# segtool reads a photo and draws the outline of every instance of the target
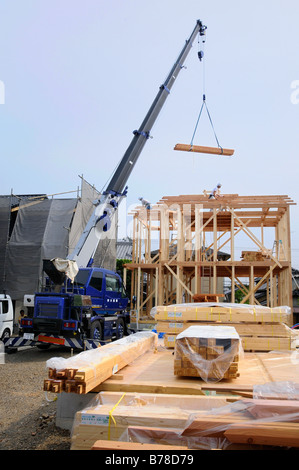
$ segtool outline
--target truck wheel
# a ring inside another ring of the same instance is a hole
[[[9,338],[10,336],[10,331],[11,330],[8,329],[4,330],[4,331],[1,338],[2,341]]]
[[[124,320],[123,318],[119,318],[117,321],[116,326],[116,334],[118,340],[124,336],[125,329]]]
[[[103,329],[102,325],[100,321],[95,321],[91,324],[90,333],[91,339],[98,340],[98,341],[103,339]]]

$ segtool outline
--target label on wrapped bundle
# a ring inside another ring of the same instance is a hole
[[[109,415],[100,415],[85,413],[86,414],[81,414],[81,424],[88,425],[100,425],[98,426],[104,425],[108,425],[109,423]]]

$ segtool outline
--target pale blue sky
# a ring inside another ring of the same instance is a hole
[[[0,105],[0,152],[2,160],[1,194],[47,193],[51,194],[74,190],[80,185],[80,174],[99,189],[103,188],[130,143],[133,129],[138,128],[165,78],[199,18],[208,27],[205,49],[205,73],[207,102],[220,144],[235,149],[235,156],[227,158],[186,154],[172,150],[177,142],[190,143],[202,99],[202,66],[197,57],[198,46],[196,41],[165,105],[152,131],[153,138],[148,141],[129,180],[128,208],[142,196],[154,202],[166,195],[202,193],[203,189],[211,189],[220,180],[224,192],[246,195],[286,194],[299,202],[298,175],[298,139],[299,105],[291,102],[292,83],[299,79],[298,49],[299,45],[299,4],[296,0],[229,1],[171,0],[50,0],[1,0],[0,5],[0,80],[5,84],[5,104]],[[299,210],[295,205],[291,210],[293,266],[299,268]],[[214,137],[204,115],[194,143],[204,145],[215,145]]]

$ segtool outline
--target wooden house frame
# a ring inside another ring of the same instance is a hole
[[[231,302],[235,303],[235,292],[238,288],[244,296],[240,303],[259,304],[255,294],[259,287],[267,281],[267,306],[272,307],[286,305],[292,307],[292,285],[290,219],[290,206],[295,203],[287,196],[281,195],[259,196],[240,196],[236,194],[226,194],[217,199],[209,199],[208,194],[205,190],[203,195],[187,195],[164,197],[149,210],[142,206],[137,207],[131,214],[133,218],[133,242],[132,263],[125,265],[124,282],[126,282],[127,270],[131,270],[131,293],[138,319],[149,313],[153,306],[175,304],[194,301],[194,296],[205,293],[216,296],[219,294],[219,278],[227,278],[231,279]],[[237,255],[236,244],[241,233],[253,246],[253,251],[247,252]],[[219,255],[221,249],[229,252],[229,258],[222,259]],[[202,280],[208,280],[208,288],[206,281],[204,293]],[[271,230],[270,238],[266,238],[267,230]]]

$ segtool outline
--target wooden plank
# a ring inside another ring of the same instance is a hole
[[[143,381],[131,383],[127,383],[122,381],[112,380],[112,376],[111,379],[107,380],[101,384],[93,390],[94,392],[107,391],[130,392],[147,393],[164,394],[197,395],[204,396],[204,394],[200,388],[193,387],[186,385],[181,384],[173,385],[154,384],[151,382]]]
[[[243,399],[242,402],[248,405],[247,410],[254,418],[258,419],[269,418],[277,416],[281,416],[283,418],[284,414],[288,418],[288,422],[299,422],[299,401],[295,399],[294,400],[278,399]]]
[[[278,421],[271,423],[257,423],[253,421],[253,423],[239,424],[234,423],[224,432],[224,436],[231,442],[236,443],[246,443],[262,445],[280,446],[289,447],[299,447],[299,429],[297,423],[282,423]]]
[[[208,154],[219,155],[227,156],[231,156],[234,154],[234,150],[225,148],[213,147],[202,146],[186,144],[179,144],[179,143],[175,145],[174,150],[202,153]]]
[[[116,451],[120,450],[129,451],[141,451],[145,450],[154,451],[161,451],[170,450],[175,451],[188,450],[188,447],[184,446],[177,446],[156,444],[144,443],[140,443],[119,441],[97,440],[90,449],[93,450],[109,450]]]

